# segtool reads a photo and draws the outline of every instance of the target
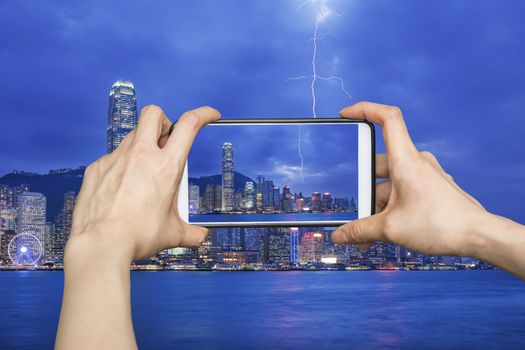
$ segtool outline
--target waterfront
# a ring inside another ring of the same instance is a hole
[[[222,349],[227,348],[260,349],[266,348],[293,349],[325,348],[330,349],[372,349],[383,347],[392,349],[441,348],[486,348],[521,349],[525,347],[525,283],[502,271],[373,271],[261,272],[257,273],[237,272],[131,272],[133,314],[139,346],[144,349],[168,348],[187,349]],[[63,279],[63,272],[25,271],[2,271],[0,275],[0,348],[46,349],[52,347],[58,319]]]

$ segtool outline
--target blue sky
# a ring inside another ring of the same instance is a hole
[[[139,105],[154,103],[161,105],[173,120],[185,110],[209,103],[220,109],[225,117],[308,117],[312,115],[309,81],[303,80],[285,82],[288,77],[311,74],[312,37],[316,12],[323,3],[310,4],[297,11],[302,1],[263,0],[255,1],[155,1],[143,2],[105,1],[4,1],[0,3],[0,174],[16,169],[44,172],[50,168],[86,165],[104,153],[106,116],[109,90],[115,79],[131,79],[136,86]],[[397,105],[402,108],[412,136],[420,149],[433,151],[460,185],[480,200],[488,209],[524,222],[525,174],[525,124],[522,107],[525,96],[525,23],[522,19],[525,3],[519,0],[485,1],[472,0],[454,1],[383,0],[347,1],[327,0],[333,14],[320,24],[319,33],[325,34],[319,44],[318,59],[319,75],[340,75],[352,96],[351,100],[340,90],[337,81],[320,82],[318,90],[318,115],[329,117],[346,105],[363,99]]]

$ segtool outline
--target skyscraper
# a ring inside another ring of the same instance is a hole
[[[290,236],[289,228],[266,228],[261,230],[260,259],[261,263],[270,264],[277,264],[283,267],[289,266],[291,261]]]
[[[137,126],[137,107],[136,96],[133,84],[131,82],[118,80],[118,81],[114,83],[110,91],[107,130],[107,152],[110,153],[116,149],[127,134]]]
[[[233,151],[233,147],[231,143],[225,142],[222,147],[222,211],[229,212],[233,210],[234,206],[234,168]]]
[[[189,187],[189,213],[191,214],[195,214],[199,212],[200,206],[200,202],[199,197],[200,199],[200,186],[191,184]]]
[[[299,229],[296,227],[291,227],[290,230],[290,258],[291,264],[294,264],[299,263]]]
[[[293,206],[292,204],[293,196],[291,193],[289,186],[284,186],[283,188],[281,206],[282,211],[287,213],[292,212]]]
[[[310,209],[314,211],[320,211],[321,207],[321,196],[319,192],[315,192],[312,194],[311,201],[311,207]]]
[[[263,180],[262,185],[261,183],[262,204],[265,209],[274,205],[274,187],[273,181],[269,180]]]
[[[244,209],[249,211],[253,210],[255,206],[254,183],[250,181],[245,182],[244,197]]]
[[[69,238],[71,230],[72,222],[73,211],[75,206],[76,199],[76,195],[74,191],[69,191],[64,194],[64,205],[62,211],[62,238],[64,247]]]
[[[330,193],[326,192],[324,193],[323,193],[321,201],[321,210],[323,211],[327,211],[332,210],[333,204],[333,200]]]
[[[323,255],[324,247],[324,238],[322,232],[309,232],[304,234],[301,238],[300,249],[300,258],[301,262],[317,262],[321,261],[321,256]]]
[[[0,184],[0,209],[7,209],[15,207],[15,193],[14,189],[6,185]]]
[[[200,212],[212,212],[221,210],[222,206],[222,189],[220,185],[213,185],[209,184],[206,185],[203,199],[202,208],[200,208]]]
[[[29,233],[37,237],[43,246],[44,243],[45,234],[46,228],[46,198],[42,193],[30,192],[23,192],[18,198],[18,233]]]

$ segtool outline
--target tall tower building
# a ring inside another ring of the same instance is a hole
[[[291,264],[295,264],[299,263],[300,258],[299,253],[299,229],[296,227],[291,227],[290,230],[290,258]]]
[[[222,211],[229,212],[233,210],[234,206],[234,168],[233,151],[233,147],[231,143],[225,142],[222,147]]]
[[[64,194],[64,201],[62,221],[62,235],[63,245],[66,244],[70,234],[72,225],[73,210],[74,210],[76,200],[76,196],[74,191],[69,191]]]
[[[133,84],[131,82],[118,80],[118,81],[114,83],[110,91],[107,130],[107,152],[110,153],[116,149],[123,139],[130,131],[134,129],[137,124],[137,109],[136,96]]]
[[[245,184],[244,196],[245,198],[244,205],[244,209],[250,211],[254,209],[255,205],[255,197],[254,193],[255,193],[254,187],[254,183],[248,180]]]
[[[42,193],[30,192],[25,192],[18,196],[18,233],[29,233],[35,236],[44,244],[45,233],[46,229],[46,198]]]

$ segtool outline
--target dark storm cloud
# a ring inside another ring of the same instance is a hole
[[[0,131],[0,174],[16,168],[31,171],[45,171],[49,168],[87,164],[103,154],[105,147],[105,127],[109,88],[117,78],[130,79],[136,86],[139,104],[155,103],[161,105],[173,120],[186,109],[207,103],[219,108],[225,117],[311,117],[309,80],[285,81],[287,77],[310,74],[313,22],[313,10],[309,5],[296,12],[301,1],[207,1],[195,2],[155,1],[141,4],[118,1],[5,1],[0,4]],[[334,82],[319,81],[318,112],[320,116],[334,116],[343,105],[360,100],[373,100],[401,106],[417,147],[435,152],[448,170],[461,185],[476,196],[491,210],[525,221],[522,199],[525,195],[525,161],[522,155],[525,133],[522,105],[525,98],[525,47],[522,43],[525,27],[522,17],[525,7],[522,1],[442,1],[436,2],[375,0],[371,1],[327,1],[335,14],[320,25],[320,34],[327,33],[319,43],[319,75],[341,75],[353,98],[350,102]],[[283,151],[294,153],[293,143],[285,143]]]

